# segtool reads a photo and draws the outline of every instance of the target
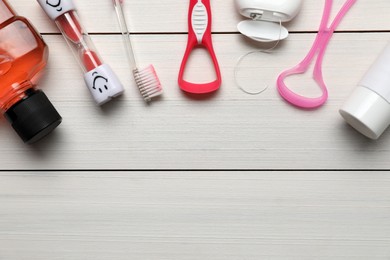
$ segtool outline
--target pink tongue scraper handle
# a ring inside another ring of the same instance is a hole
[[[323,79],[322,68],[322,63],[326,48],[335,30],[343,18],[354,4],[355,4],[357,0],[350,0],[346,1],[329,28],[327,26],[332,8],[333,0],[325,0],[325,6],[322,19],[318,33],[314,43],[310,51],[303,61],[296,66],[280,74],[277,80],[277,86],[280,94],[285,100],[298,107],[310,109],[311,108],[316,108],[321,106],[328,100],[328,91]],[[321,97],[312,98],[303,96],[296,93],[289,89],[284,82],[286,77],[296,74],[301,74],[306,73],[317,52],[318,54],[313,73],[313,77],[319,86],[322,92]]]
[[[203,94],[212,92],[218,90],[222,82],[220,70],[216,56],[213,47],[211,33],[212,16],[211,11],[210,0],[190,0],[190,4],[188,18],[189,30],[187,47],[184,55],[179,74],[178,83],[182,90],[190,93],[199,94]],[[194,48],[199,46],[207,49],[212,59],[217,78],[215,81],[207,83],[200,84],[188,82],[183,79],[184,73],[189,56]]]

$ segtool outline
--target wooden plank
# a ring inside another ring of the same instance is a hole
[[[309,260],[313,259],[332,260],[382,260],[390,258],[390,207],[389,174],[384,172],[45,172],[41,173],[1,172],[0,180],[0,259],[14,260],[69,259],[79,260],[112,259],[186,260],[203,259],[229,260],[238,259],[268,259],[272,260],[291,259]]]
[[[109,0],[77,1],[82,19],[95,41],[104,58],[116,71],[126,87],[126,95],[101,109],[94,105],[84,84],[78,67],[61,37],[55,27],[42,12],[36,1],[26,0],[10,1],[19,14],[28,17],[43,34],[51,50],[48,72],[40,84],[63,116],[64,122],[56,132],[47,139],[34,146],[23,145],[4,119],[0,119],[0,260],[91,259],[193,260],[197,259],[300,260],[384,260],[390,258],[390,223],[389,172],[314,171],[194,172],[189,169],[389,169],[390,143],[389,131],[378,141],[369,141],[346,125],[336,112],[389,39],[390,23],[385,10],[390,10],[390,0],[358,1],[341,25],[330,45],[324,61],[324,74],[331,96],[325,107],[315,111],[303,111],[293,108],[282,101],[275,88],[275,79],[282,70],[294,65],[304,57],[314,38],[320,19],[323,1],[306,0],[300,15],[286,27],[293,32],[289,39],[281,43],[272,54],[258,53],[247,58],[240,79],[245,85],[268,86],[268,90],[258,96],[250,96],[241,92],[234,83],[234,67],[238,58],[246,52],[269,46],[256,45],[237,34],[236,25],[242,18],[234,8],[234,1],[213,0],[213,31],[223,33],[214,36],[215,47],[221,66],[224,82],[220,92],[206,99],[195,99],[185,95],[178,89],[176,78],[186,42],[188,1],[127,0],[126,12],[133,32],[142,34],[133,37],[137,56],[143,65],[154,63],[166,90],[163,98],[146,107],[132,81],[118,29],[117,21]],[[195,52],[201,63],[191,59],[187,77],[211,79],[213,71],[204,66],[208,56],[201,52]],[[316,94],[309,76],[288,80],[299,91]],[[184,171],[102,171],[102,169],[176,169]],[[345,1],[335,0],[335,10]],[[54,171],[9,171],[49,169]],[[73,169],[84,169],[96,171],[69,171]]]
[[[94,104],[85,86],[77,65],[60,36],[44,36],[52,49],[48,70],[39,87],[44,89],[64,118],[64,122],[54,134],[34,147],[23,144],[3,119],[0,131],[0,160],[2,169],[360,169],[390,169],[390,140],[388,131],[378,142],[368,140],[346,125],[338,114],[338,109],[388,40],[389,34],[337,34],[329,47],[324,63],[324,77],[330,89],[330,99],[326,106],[314,111],[304,111],[293,108],[281,100],[275,88],[275,79],[282,70],[296,64],[306,53],[314,37],[310,34],[293,35],[271,54],[261,54],[248,58],[254,61],[247,68],[251,73],[241,80],[246,84],[269,84],[269,89],[259,96],[250,96],[240,91],[234,83],[233,70],[239,55],[256,48],[237,35],[218,35],[214,38],[223,73],[224,83],[221,89],[216,95],[204,100],[195,100],[183,94],[175,82],[186,40],[186,35],[170,36],[136,36],[135,43],[138,56],[144,65],[150,62],[155,64],[165,89],[164,97],[148,106],[144,104],[130,77],[128,64],[123,55],[123,49],[120,36],[94,36],[99,49],[103,49],[104,57],[113,67],[125,84],[127,92],[124,96],[101,109]],[[212,74],[195,62],[189,65],[193,75],[199,78]],[[304,85],[308,93],[312,87],[309,73],[306,77],[293,81],[293,85]],[[204,57],[204,53],[198,53],[200,58]]]
[[[133,32],[187,32],[187,23],[188,1],[165,0],[165,1],[154,0],[142,1],[130,0],[126,2],[126,13]],[[390,2],[387,0],[376,0],[374,1],[358,1],[351,12],[342,23],[339,30],[366,31],[377,31],[390,30],[390,23],[385,10],[390,10]],[[96,33],[101,32],[118,32],[118,27],[114,11],[110,0],[97,0],[91,6],[91,1],[76,1],[82,19],[88,31]],[[218,0],[212,2],[214,20],[213,32],[236,32],[236,25],[242,18],[235,9],[234,1]],[[303,6],[301,13],[295,20],[286,26],[293,31],[313,31],[318,29],[324,1],[312,0],[305,0]],[[36,1],[26,0],[19,0],[17,1],[10,1],[16,10],[21,14],[29,18],[42,33],[49,33],[58,32],[54,25],[49,20],[40,8]],[[334,0],[334,14],[338,10],[344,1],[340,0]]]

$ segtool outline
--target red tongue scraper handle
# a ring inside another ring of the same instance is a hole
[[[211,11],[210,0],[190,0],[190,4],[188,18],[188,23],[189,29],[187,46],[180,69],[178,81],[180,88],[184,91],[196,94],[203,94],[212,92],[218,90],[222,82],[220,70],[216,56],[213,47],[211,33],[212,16]],[[195,47],[203,47],[207,49],[212,59],[217,78],[215,81],[207,83],[192,83],[184,80],[183,77],[188,59],[191,53]]]

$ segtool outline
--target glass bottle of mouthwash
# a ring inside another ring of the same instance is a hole
[[[40,35],[26,18],[19,16],[15,13],[8,2],[4,0],[0,0],[0,111],[10,123],[14,129],[25,143],[34,143],[54,130],[62,121],[61,117],[44,93],[35,87],[46,65],[48,56],[48,48]]]

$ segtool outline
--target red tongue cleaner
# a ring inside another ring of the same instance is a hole
[[[66,16],[59,16],[58,21],[61,25],[64,31],[64,32],[69,39],[75,43],[79,43],[83,41],[82,28],[77,18],[73,12],[69,12],[70,19]],[[98,56],[94,51],[87,49],[88,50],[83,50],[82,56],[82,60],[84,65],[88,72],[89,71],[90,71],[103,64],[102,63]]]

